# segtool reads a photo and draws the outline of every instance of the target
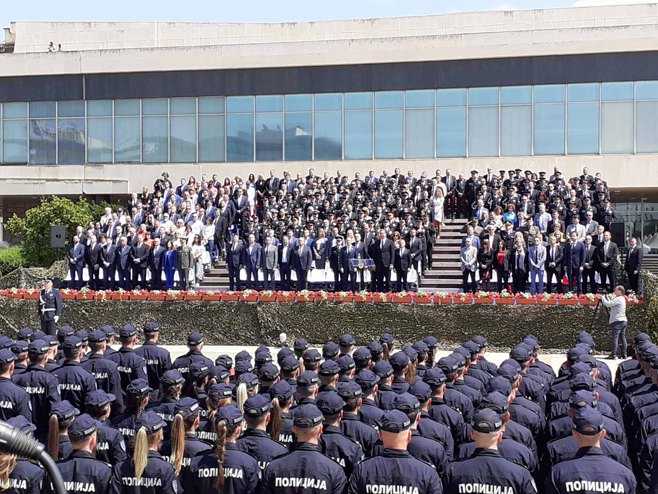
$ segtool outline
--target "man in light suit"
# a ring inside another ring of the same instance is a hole
[[[461,268],[463,279],[463,289],[464,293],[470,292],[475,293],[476,289],[476,282],[475,275],[477,268],[477,249],[471,245],[470,239],[466,238],[464,246],[461,251]],[[470,276],[471,283],[468,282]]]
[[[127,241],[127,237],[122,236],[119,241],[118,252],[117,269],[119,276],[119,285],[123,290],[131,290],[131,258],[130,260],[131,247]]]
[[[587,211],[585,221],[583,225],[586,231],[586,235],[590,235],[593,236],[597,234],[599,223],[593,219],[593,211]]]
[[[79,237],[77,235],[72,238],[72,243],[67,252],[66,258],[69,264],[69,268],[71,279],[71,288],[78,289],[82,287],[83,281],[83,271],[85,255],[85,246],[79,241]]]
[[[582,273],[584,269],[584,262],[586,251],[584,244],[579,241],[578,233],[573,229],[570,235],[570,241],[565,245],[564,264],[567,271],[567,275],[569,283],[569,291],[574,291],[574,283],[577,288],[577,293],[579,296],[582,292]]]
[[[272,236],[266,236],[265,241],[265,246],[262,253],[262,267],[264,275],[264,289],[269,290],[275,290],[275,270],[278,266],[279,259],[278,250],[272,243]]]
[[[312,263],[312,252],[307,238],[303,238],[299,243],[299,245],[294,252],[293,261],[293,267],[294,267],[297,279],[297,290],[299,291],[307,289],[308,285],[307,279],[309,270],[311,269]]]
[[[529,250],[529,260],[531,276],[531,285],[530,289],[532,295],[540,294],[544,292],[544,268],[546,260],[546,249],[542,243],[540,235],[534,238],[534,245],[531,246]],[[537,289],[537,277],[538,279],[538,292]]]
[[[253,289],[258,290],[259,285],[258,272],[262,264],[261,251],[262,249],[260,245],[255,242],[255,234],[250,234],[248,238],[248,245],[246,249],[244,260],[245,260],[245,268],[247,272],[247,280],[246,285],[247,289]]]
[[[627,254],[626,253],[625,269],[627,273],[631,290],[637,294],[639,294],[639,273],[642,268],[643,254],[642,249],[638,247],[638,243],[636,238],[631,238],[629,248]]]

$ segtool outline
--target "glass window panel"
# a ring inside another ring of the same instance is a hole
[[[298,113],[285,113],[285,160],[291,161],[312,160],[312,141],[313,137],[312,126],[312,116],[311,112],[302,112]]]
[[[563,102],[565,99],[565,85],[541,85],[539,86],[534,86],[534,103],[542,103]]]
[[[256,96],[256,112],[279,112],[283,111],[283,96]]]
[[[599,102],[584,103],[570,103],[568,107],[568,154],[597,154],[599,150]]]
[[[504,106],[501,111],[501,156],[530,156],[532,153],[532,117],[531,106],[527,105],[520,105],[516,106]]]
[[[411,159],[418,158],[430,158],[434,157],[434,109],[407,109],[405,119],[405,158]]]
[[[3,161],[6,163],[27,163],[28,159],[27,119],[21,119],[19,120],[4,120]],[[4,105],[6,109],[7,104]]]
[[[371,109],[373,104],[373,93],[369,92],[364,92],[360,93],[345,93],[345,109],[348,110]]]
[[[87,147],[87,160],[91,163],[111,163],[113,158],[112,155],[113,145],[112,118],[90,118],[87,122],[88,126]]]
[[[316,112],[315,117],[315,125],[314,150],[315,160],[342,160],[342,112],[334,111],[336,112]],[[317,104],[317,96],[316,98],[316,106]]]
[[[30,164],[56,164],[56,138],[57,132],[55,119],[29,119],[30,128],[29,159]]]
[[[30,102],[29,105],[29,112],[30,118],[54,118],[56,115],[56,102]]]
[[[338,93],[330,94],[315,94],[315,111],[330,110],[342,110],[342,94]]]
[[[123,117],[115,119],[114,138],[115,162],[121,163],[132,162],[139,162],[141,158],[140,145],[141,139],[140,118],[136,117]]]
[[[170,146],[170,161],[174,163],[191,163],[196,162],[196,116],[177,116],[171,118],[170,123],[171,127]]]
[[[345,113],[345,159],[372,159],[372,111],[349,111]]]
[[[85,163],[85,118],[67,118],[58,120],[58,164],[80,164]]]
[[[170,113],[173,115],[192,115],[196,113],[196,98],[192,97],[187,97],[183,98],[170,98]]]
[[[3,108],[3,115],[5,119],[20,118],[27,118],[27,104],[20,102],[18,103],[4,103]]]
[[[87,112],[88,116],[112,116],[112,100],[99,100],[95,101],[87,101]]]
[[[658,101],[643,101],[636,104],[637,111],[636,122],[636,151],[639,153],[658,152]]]
[[[497,87],[492,88],[471,88],[469,91],[469,106],[498,105],[499,99],[499,91]]]
[[[381,111],[375,111],[375,158],[402,158],[403,150],[403,114],[402,110],[391,110]]]
[[[201,115],[199,118],[199,162],[224,162],[225,123],[224,115]]]
[[[501,87],[501,100],[503,105],[510,104],[530,104],[532,100],[532,86],[514,86],[510,87]]]
[[[225,105],[225,101],[224,97],[198,97],[198,108],[199,114],[213,114],[224,113]]]
[[[545,155],[564,154],[564,126],[565,112],[564,105],[548,104],[535,105],[534,120],[534,151],[535,155]]]
[[[164,116],[149,116],[143,118],[143,135],[142,139],[143,153],[143,161],[146,163],[168,162],[168,151],[169,145],[168,136],[169,132],[168,127],[168,117]]]
[[[404,102],[404,93],[401,91],[387,91],[383,92],[375,92],[375,108],[380,109],[396,109],[403,108]]]
[[[603,83],[601,86],[601,97],[603,101],[616,101],[633,100],[633,82],[615,82],[613,83]]]
[[[226,99],[227,109],[228,112],[237,113],[248,113],[254,111],[254,96],[237,96],[235,97],[229,97]]]
[[[498,156],[498,129],[499,125],[498,112],[498,107],[478,107],[469,109],[469,156]]]
[[[442,157],[462,157],[466,156],[466,107],[456,107],[454,108],[441,108],[437,109],[437,156]]]
[[[429,108],[434,107],[435,101],[435,90],[415,90],[413,91],[406,91],[406,108]]]
[[[596,83],[589,83],[587,84],[571,84],[567,86],[567,90],[569,102],[578,102],[599,101],[600,84]]]
[[[462,106],[466,105],[466,89],[444,89],[437,91],[437,106]]]
[[[298,95],[285,95],[285,111],[311,111],[313,102],[312,95],[308,94],[302,94]]]
[[[636,99],[641,100],[649,100],[658,99],[658,81],[640,81],[636,83]]]
[[[140,100],[136,99],[130,100],[115,100],[114,106],[115,116],[132,116],[140,114]]]
[[[230,115],[227,116],[227,161],[254,161],[253,139],[254,129],[253,114],[248,114]]]
[[[283,134],[282,130],[283,126],[281,113],[272,113],[268,114],[256,114],[256,161],[281,161],[283,158]]]
[[[634,148],[633,143],[633,102],[619,102],[617,103],[602,103],[601,146],[601,153],[608,154],[632,153]]]
[[[58,111],[59,117],[85,117],[85,105],[84,101],[63,101],[58,103]]]
[[[144,99],[142,102],[142,111],[143,115],[168,115],[169,111],[169,102],[167,98],[154,98],[152,99]]]

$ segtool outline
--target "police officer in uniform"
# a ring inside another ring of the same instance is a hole
[[[59,388],[62,399],[67,400],[77,409],[82,410],[84,407],[85,398],[88,393],[97,389],[94,377],[80,366],[82,344],[82,340],[77,336],[73,336],[66,339],[63,345],[65,360],[61,367],[51,372],[56,376],[59,382]]]
[[[2,491],[8,494],[41,494],[44,486],[44,482],[47,482],[44,469],[36,464],[26,460],[17,460],[14,468],[9,475],[9,489]],[[33,433],[36,429],[35,425],[30,422],[24,417],[19,415],[8,420],[7,423],[22,433],[31,437]]]
[[[59,469],[65,484],[68,493],[86,493],[93,492],[97,494],[109,494],[111,485],[112,470],[110,465],[95,458],[95,451],[97,443],[97,421],[88,415],[84,414],[77,417],[68,428],[68,433],[73,449],[68,458],[57,463]],[[51,493],[54,489],[45,489]]]
[[[362,398],[363,392],[361,386],[353,381],[339,383],[337,390],[338,394],[344,401],[343,416],[340,424],[342,433],[350,439],[360,444],[366,456],[371,456],[374,447],[378,440],[378,435],[374,427],[365,424],[360,418],[360,410],[362,406]]]
[[[363,394],[360,409],[360,418],[363,423],[376,429],[384,413],[377,405],[378,384],[380,379],[375,373],[366,369],[359,372],[356,376],[354,382],[360,386]]]
[[[443,494],[441,480],[435,468],[428,464],[415,458],[406,450],[411,438],[411,422],[405,413],[398,410],[390,410],[385,413],[381,420],[379,431],[380,437],[384,448],[380,456],[375,456],[365,460],[357,465],[349,481],[348,493],[353,494],[385,492],[412,492],[420,494]]]
[[[116,400],[116,396],[99,389],[89,393],[85,400],[85,408],[87,413],[98,422],[97,427],[96,458],[107,463],[114,465],[121,461],[125,460],[127,456],[125,442],[123,435],[116,429],[110,426],[108,421],[111,411],[111,405]]]
[[[159,325],[154,322],[148,322],[143,326],[144,338],[144,344],[134,351],[145,360],[149,385],[155,390],[152,399],[156,398],[160,383],[160,379],[164,373],[172,368],[171,357],[169,351],[164,348],[157,345],[159,334]]]
[[[21,415],[25,417],[28,421],[32,421],[32,416],[31,403],[28,394],[24,389],[12,382],[12,378],[16,357],[13,351],[6,349],[0,349],[0,420],[6,421],[13,417]]]
[[[43,289],[40,291],[38,303],[38,311],[41,324],[41,330],[45,333],[51,335],[56,335],[57,330],[56,326],[61,316],[63,308],[63,301],[59,290],[53,288],[52,280],[46,279],[43,284]]]
[[[455,461],[448,466],[445,477],[445,491],[449,493],[466,492],[481,492],[494,491],[530,494],[537,493],[535,484],[528,470],[503,458],[498,451],[498,446],[503,434],[503,421],[496,412],[488,408],[484,408],[477,411],[474,416],[471,435],[476,447],[473,455],[468,458]]]
[[[187,339],[187,345],[189,350],[186,354],[179,357],[173,363],[172,368],[178,369],[185,378],[187,378],[190,365],[195,362],[203,362],[211,370],[213,369],[214,365],[211,359],[202,354],[204,343],[204,335],[198,332],[192,332]]]
[[[146,365],[144,359],[135,352],[134,347],[136,343],[136,336],[137,332],[133,325],[125,325],[120,329],[119,334],[122,347],[116,352],[106,357],[117,364],[117,369],[121,378],[121,386],[124,393],[124,403],[125,401],[125,390],[132,381],[138,379],[147,379],[146,370]]]
[[[181,373],[176,369],[172,369],[165,372],[160,379],[160,400],[149,405],[149,410],[156,412],[167,424],[165,428],[164,434],[168,437],[174,417],[176,404],[180,398],[182,387],[185,381]]]
[[[342,468],[335,462],[323,455],[319,444],[323,429],[322,424],[324,418],[322,413],[315,405],[306,404],[300,406],[296,409],[293,421],[293,430],[298,442],[297,447],[290,453],[273,460],[263,473],[262,490],[263,494],[309,494],[318,493],[343,494],[346,486],[346,478]]]
[[[81,367],[93,375],[96,381],[97,389],[100,389],[116,397],[114,407],[116,413],[122,413],[124,408],[123,395],[121,384],[121,380],[116,363],[106,358],[107,348],[107,336],[105,332],[101,330],[95,330],[89,336],[89,341],[91,353],[87,359],[81,363]]]

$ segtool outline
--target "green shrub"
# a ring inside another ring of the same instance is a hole
[[[26,266],[26,263],[21,246],[12,246],[8,247],[0,247],[0,277],[20,267]]]

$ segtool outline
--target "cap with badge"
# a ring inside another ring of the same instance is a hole
[[[16,356],[14,352],[13,351],[9,349],[3,348],[4,349],[0,349],[0,365],[4,366],[9,364],[15,361],[16,360]]]
[[[18,415],[7,420],[8,424],[21,432],[25,434],[30,434],[34,432],[37,428],[33,423],[29,421],[22,415]]]
[[[116,400],[116,396],[112,394],[108,393],[101,389],[99,389],[89,392],[85,398],[85,406],[88,408],[99,409],[103,408]]]
[[[59,341],[56,336],[52,335],[44,335],[41,339],[47,343],[51,348],[56,347],[59,345]]]
[[[506,396],[499,392],[493,392],[489,393],[483,397],[480,403],[480,408],[488,408],[500,415],[506,414],[509,409],[509,402],[507,396]]]
[[[454,374],[458,370],[459,366],[455,359],[450,356],[446,356],[438,360],[437,367],[443,371],[447,375]]]
[[[64,342],[62,347],[65,352],[72,352],[81,348],[83,343],[79,337],[75,336],[67,337]]]
[[[223,367],[229,370],[233,367],[233,361],[229,355],[223,354],[217,357],[215,361],[215,364]]]
[[[299,367],[299,362],[297,358],[293,356],[289,356],[284,358],[280,363],[280,367],[282,372],[290,373],[296,371]]]
[[[249,372],[240,375],[238,379],[238,384],[244,383],[249,391],[253,389],[260,384],[260,380],[256,374]]]
[[[143,332],[146,334],[152,334],[158,332],[160,328],[159,327],[158,323],[154,322],[148,322],[144,324],[143,328]]]
[[[409,388],[409,393],[417,398],[420,402],[425,403],[431,398],[432,394],[432,388],[426,383],[420,379],[416,379],[416,380]]]
[[[334,376],[340,373],[341,369],[337,362],[333,360],[325,360],[320,366],[318,373],[319,375],[327,377]]]
[[[284,380],[280,380],[269,388],[270,399],[278,398],[280,404],[287,403],[294,394],[295,390],[289,382]]]
[[[275,381],[279,377],[280,373],[279,368],[275,364],[271,363],[267,363],[260,368],[260,376],[263,381],[270,382]]]
[[[293,423],[294,426],[299,429],[304,429],[313,428],[321,424],[325,418],[322,412],[318,407],[312,404],[305,404],[297,407],[294,412]]]
[[[395,409],[385,412],[378,423],[380,431],[391,433],[398,433],[403,432],[409,429],[411,425],[411,421],[405,413],[399,410]]]
[[[374,386],[378,384],[380,380],[379,376],[372,371],[367,369],[364,369],[358,373],[355,377],[354,381],[365,391],[374,388]]]
[[[418,399],[413,395],[409,393],[402,393],[397,395],[395,399],[394,406],[395,409],[407,414],[418,412],[420,409],[420,404]]]
[[[207,395],[209,399],[215,402],[232,397],[232,386],[228,384],[221,383],[212,385],[209,389]]]
[[[303,371],[297,379],[297,387],[310,387],[318,384],[320,380],[316,372],[310,371]]]
[[[198,415],[200,411],[199,402],[195,399],[191,397],[184,397],[177,401],[174,408],[175,414],[181,414],[184,420],[185,420]]]
[[[192,332],[187,338],[187,345],[190,346],[197,346],[202,343],[203,343],[203,334],[199,332]]]
[[[16,340],[12,345],[10,349],[16,355],[18,355],[22,353],[26,353],[28,351],[29,345],[27,341],[20,340]]]
[[[245,373],[249,373],[253,370],[253,366],[251,362],[248,360],[237,360],[235,366],[235,371],[236,375],[240,375]]]
[[[202,379],[210,374],[210,370],[207,364],[204,362],[198,361],[200,362],[193,362],[189,367],[189,373],[192,378],[196,380]]]
[[[99,423],[90,416],[86,414],[81,414],[68,426],[68,436],[73,443],[81,441],[90,436],[96,431]]]
[[[62,400],[62,401],[55,403],[51,406],[51,415],[55,415],[61,420],[65,420],[73,417],[80,414],[79,410],[72,405],[68,400]]]
[[[88,341],[88,334],[89,334],[86,330],[82,329],[75,331],[74,335],[79,338],[80,338],[83,343],[86,341]]]
[[[298,339],[295,339],[293,347],[295,351],[300,351],[302,352],[308,349],[309,345],[309,343],[306,339],[300,338],[296,338]]]
[[[426,371],[423,377],[423,381],[432,387],[437,387],[442,385],[447,382],[447,378],[443,370],[437,367],[433,367]]]
[[[340,373],[348,373],[356,367],[354,359],[348,355],[343,355],[337,359],[337,363],[340,369]]]
[[[305,364],[306,363],[313,363],[318,362],[322,360],[322,356],[317,349],[309,349],[304,352],[302,357]]]
[[[243,420],[243,416],[239,408],[235,405],[228,405],[219,408],[216,414],[215,419],[216,423],[218,424],[223,421],[230,427],[235,427],[240,425]]]
[[[38,356],[46,354],[50,348],[49,344],[43,340],[34,340],[29,344],[28,348],[28,352],[30,356]]]
[[[34,330],[30,327],[24,327],[19,330],[17,335],[19,339],[29,341],[34,332]]]
[[[72,327],[68,326],[63,326],[58,329],[57,333],[57,337],[62,341],[66,338],[74,335],[76,333],[75,332]]]
[[[595,408],[598,403],[596,396],[593,392],[585,390],[579,390],[571,393],[569,397],[569,404],[570,408],[575,409],[586,407],[590,407]]]
[[[220,381],[224,381],[230,378],[230,372],[226,369],[220,365],[215,365],[211,371],[212,375],[218,382]]]
[[[341,336],[340,335],[339,341],[338,343],[340,347],[347,348],[356,345],[356,342],[354,337],[350,334],[345,334]]]
[[[579,434],[591,436],[599,434],[604,428],[604,422],[603,415],[598,411],[593,408],[585,406],[574,411],[573,417],[574,429]]]
[[[101,343],[107,341],[107,336],[105,332],[101,330],[95,330],[90,333],[88,337],[88,341],[91,343]]]
[[[271,410],[272,406],[271,402],[268,396],[258,394],[254,396],[247,399],[244,405],[244,412],[245,416],[254,418],[263,416]]]
[[[127,324],[122,327],[119,331],[119,335],[120,339],[131,338],[137,335],[137,331],[135,327],[133,325]]]
[[[339,345],[332,341],[329,341],[323,346],[322,353],[323,358],[328,359],[332,359],[338,356],[340,352]]]
[[[147,379],[139,378],[131,381],[126,388],[126,392],[132,395],[139,396],[143,396],[149,393],[154,390],[149,386]]]
[[[115,334],[115,332],[113,327],[109,325],[106,325],[99,328],[100,330],[104,331],[108,339],[114,336]]]
[[[348,401],[362,396],[363,391],[360,385],[354,381],[348,381],[344,382],[339,382],[337,388],[337,393],[343,400]]]
[[[138,424],[140,428],[143,427],[147,433],[147,434],[151,435],[159,431],[164,428],[168,424],[155,412],[151,411],[147,411],[142,414],[138,420]]]
[[[315,401],[317,408],[320,409],[322,413],[329,416],[338,414],[342,411],[346,403],[345,402],[336,391],[330,390],[332,391],[325,391],[318,394]]]
[[[487,408],[482,408],[475,412],[472,425],[474,431],[477,432],[486,434],[493,433],[500,431],[503,426],[503,422],[500,417],[494,410]]]
[[[173,369],[165,372],[162,376],[160,380],[161,384],[162,384],[168,387],[180,384],[184,384],[185,380],[181,373],[177,369]]]

